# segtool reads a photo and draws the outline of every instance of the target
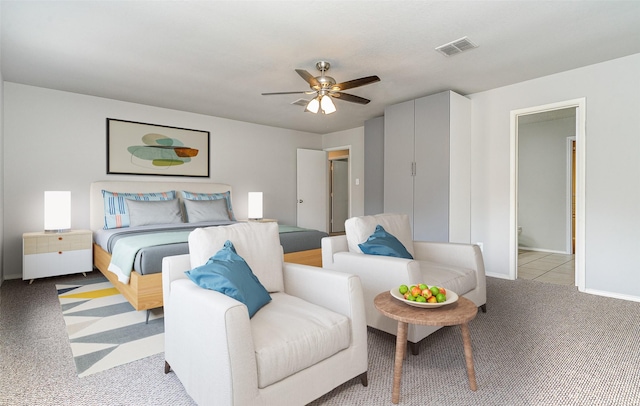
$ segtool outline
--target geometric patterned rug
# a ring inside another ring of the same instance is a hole
[[[131,305],[105,277],[81,279],[56,285],[68,336],[77,371],[79,377],[83,377],[140,359],[160,353],[164,351],[164,327],[163,308],[153,309],[146,324],[146,311],[136,311]]]

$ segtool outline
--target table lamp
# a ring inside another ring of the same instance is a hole
[[[70,231],[71,227],[71,191],[44,191],[44,232],[63,232]]]
[[[248,192],[248,216],[249,220],[258,220],[262,219],[263,215],[263,192]]]

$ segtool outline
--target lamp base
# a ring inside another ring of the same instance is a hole
[[[58,229],[54,230],[44,230],[45,233],[52,233],[50,234],[57,233],[64,233],[69,232],[72,230],[70,229]]]

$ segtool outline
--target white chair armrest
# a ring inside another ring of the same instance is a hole
[[[360,277],[366,290],[377,290],[379,293],[392,288],[397,285],[411,283],[418,283],[422,281],[422,274],[419,263],[414,260],[392,257],[346,252],[341,252],[334,255],[334,261],[335,269],[344,272],[349,272],[354,273]]]
[[[486,280],[484,264],[482,253],[478,245],[472,244],[447,243],[429,242],[414,242],[415,253],[417,258],[458,267],[475,270],[476,276],[476,287],[469,298],[478,304],[482,304],[486,303]]]
[[[461,268],[471,269],[484,277],[484,264],[482,254],[478,245],[453,243],[427,242],[422,242],[414,241],[414,247],[416,259],[429,261]]]
[[[346,252],[339,252],[334,255],[332,270],[333,269],[343,272],[351,272],[363,278],[375,280],[394,281],[402,281],[402,283],[413,282],[411,283],[419,282],[422,277],[420,269],[419,263],[413,260],[401,258]],[[394,286],[388,286],[389,289]]]
[[[192,385],[192,390],[208,393],[204,398],[217,399],[223,404],[234,404],[230,388],[238,386],[252,393],[245,393],[248,399],[257,397],[257,371],[252,333],[248,313],[245,305],[225,295],[215,291],[201,288],[188,279],[179,278],[173,281],[170,291],[170,307],[165,309],[165,338],[166,342],[165,357],[177,374],[189,374],[190,376],[180,378]],[[187,342],[192,344],[187,346],[179,344]]]
[[[338,235],[340,236],[326,237],[322,238],[321,243],[322,259],[323,267],[329,267],[333,262],[333,257],[335,253],[340,252],[348,252],[348,246],[347,239],[345,235]]]
[[[338,272],[318,267],[289,263],[284,263],[284,274],[285,292],[290,295],[298,297],[306,301],[352,318],[354,302],[362,302],[362,291],[359,278],[352,274]]]
[[[367,329],[364,294],[360,278],[353,274],[338,272],[322,268],[297,264],[285,263],[284,270],[284,281],[286,293],[345,316],[350,319],[352,342],[362,349],[363,357],[353,362],[363,362],[363,368],[366,369],[367,359],[366,353]]]
[[[188,279],[188,276],[184,272],[191,269],[190,258],[188,253],[183,255],[164,257],[162,261],[162,276],[163,302],[165,307],[169,304],[170,298],[171,282],[177,279]]]

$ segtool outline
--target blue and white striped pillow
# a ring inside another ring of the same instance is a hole
[[[104,229],[109,229],[129,227],[130,223],[129,213],[125,199],[144,201],[153,201],[172,200],[176,198],[176,191],[152,193],[125,193],[113,192],[102,190],[104,201],[104,206],[105,220]]]

